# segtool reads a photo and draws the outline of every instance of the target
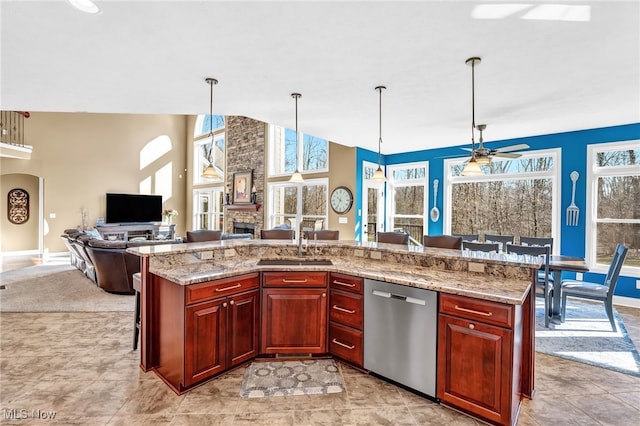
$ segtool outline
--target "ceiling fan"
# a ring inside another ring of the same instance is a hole
[[[519,158],[522,154],[513,151],[525,150],[531,148],[526,144],[518,144],[494,149],[483,147],[483,132],[487,126],[486,124],[479,124],[476,126],[479,131],[479,144],[478,148],[461,148],[464,150],[472,152],[475,156],[476,161],[480,164],[489,164],[492,157],[498,157],[512,159]]]

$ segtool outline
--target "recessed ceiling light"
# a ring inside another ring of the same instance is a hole
[[[68,0],[69,3],[77,9],[83,12],[93,14],[99,13],[101,11],[98,7],[93,1],[89,0]]]

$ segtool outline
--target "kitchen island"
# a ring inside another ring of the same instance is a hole
[[[342,311],[362,315],[362,281],[375,280],[437,292],[439,297],[437,347],[437,401],[495,424],[515,424],[521,398],[533,396],[534,312],[532,287],[539,261],[504,254],[477,258],[460,251],[428,248],[407,248],[395,245],[341,241],[321,241],[308,245],[302,258],[298,256],[297,246],[289,241],[228,240],[218,242],[142,247],[129,250],[141,257],[142,288],[141,367],[144,371],[153,370],[177,393],[181,393],[217,375],[259,356],[294,354],[311,356],[331,354],[362,369],[362,335],[375,331],[364,329],[358,319],[345,319]],[[296,328],[285,329],[289,323],[296,323]]]

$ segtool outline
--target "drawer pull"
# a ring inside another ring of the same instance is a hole
[[[333,305],[332,309],[340,311],[346,313],[351,314],[353,314],[357,311],[353,310],[349,310],[338,306],[337,305]]]
[[[306,283],[309,281],[306,279],[282,279],[282,282],[285,283]]]
[[[342,282],[337,280],[334,280],[333,283],[335,284],[344,286],[349,287],[351,288],[356,286],[356,284]]]
[[[221,288],[216,288],[215,291],[217,292],[221,292],[238,288],[242,286],[243,285],[239,283],[237,284],[229,287]]]
[[[493,313],[491,312],[483,312],[469,309],[460,307],[457,305],[455,305],[454,309],[461,311],[474,314],[488,317],[492,316]]]
[[[338,340],[334,338],[332,341],[333,343],[341,346],[346,348],[350,350],[353,350],[355,347],[355,345],[348,345],[339,341]]]

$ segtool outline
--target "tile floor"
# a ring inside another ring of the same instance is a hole
[[[476,425],[480,422],[341,364],[347,392],[329,395],[245,399],[238,397],[244,368],[239,368],[178,397],[153,373],[144,373],[138,368],[139,353],[131,349],[133,319],[130,313],[103,312],[99,313],[4,313],[0,315],[0,424],[131,425],[224,425],[229,424],[280,425]],[[524,402],[517,425],[640,425],[640,378],[536,353],[536,398]],[[617,308],[637,346],[640,342],[640,313],[638,309]],[[19,417],[28,416],[26,420],[8,420],[7,411]],[[54,411],[56,418],[43,420]]]

